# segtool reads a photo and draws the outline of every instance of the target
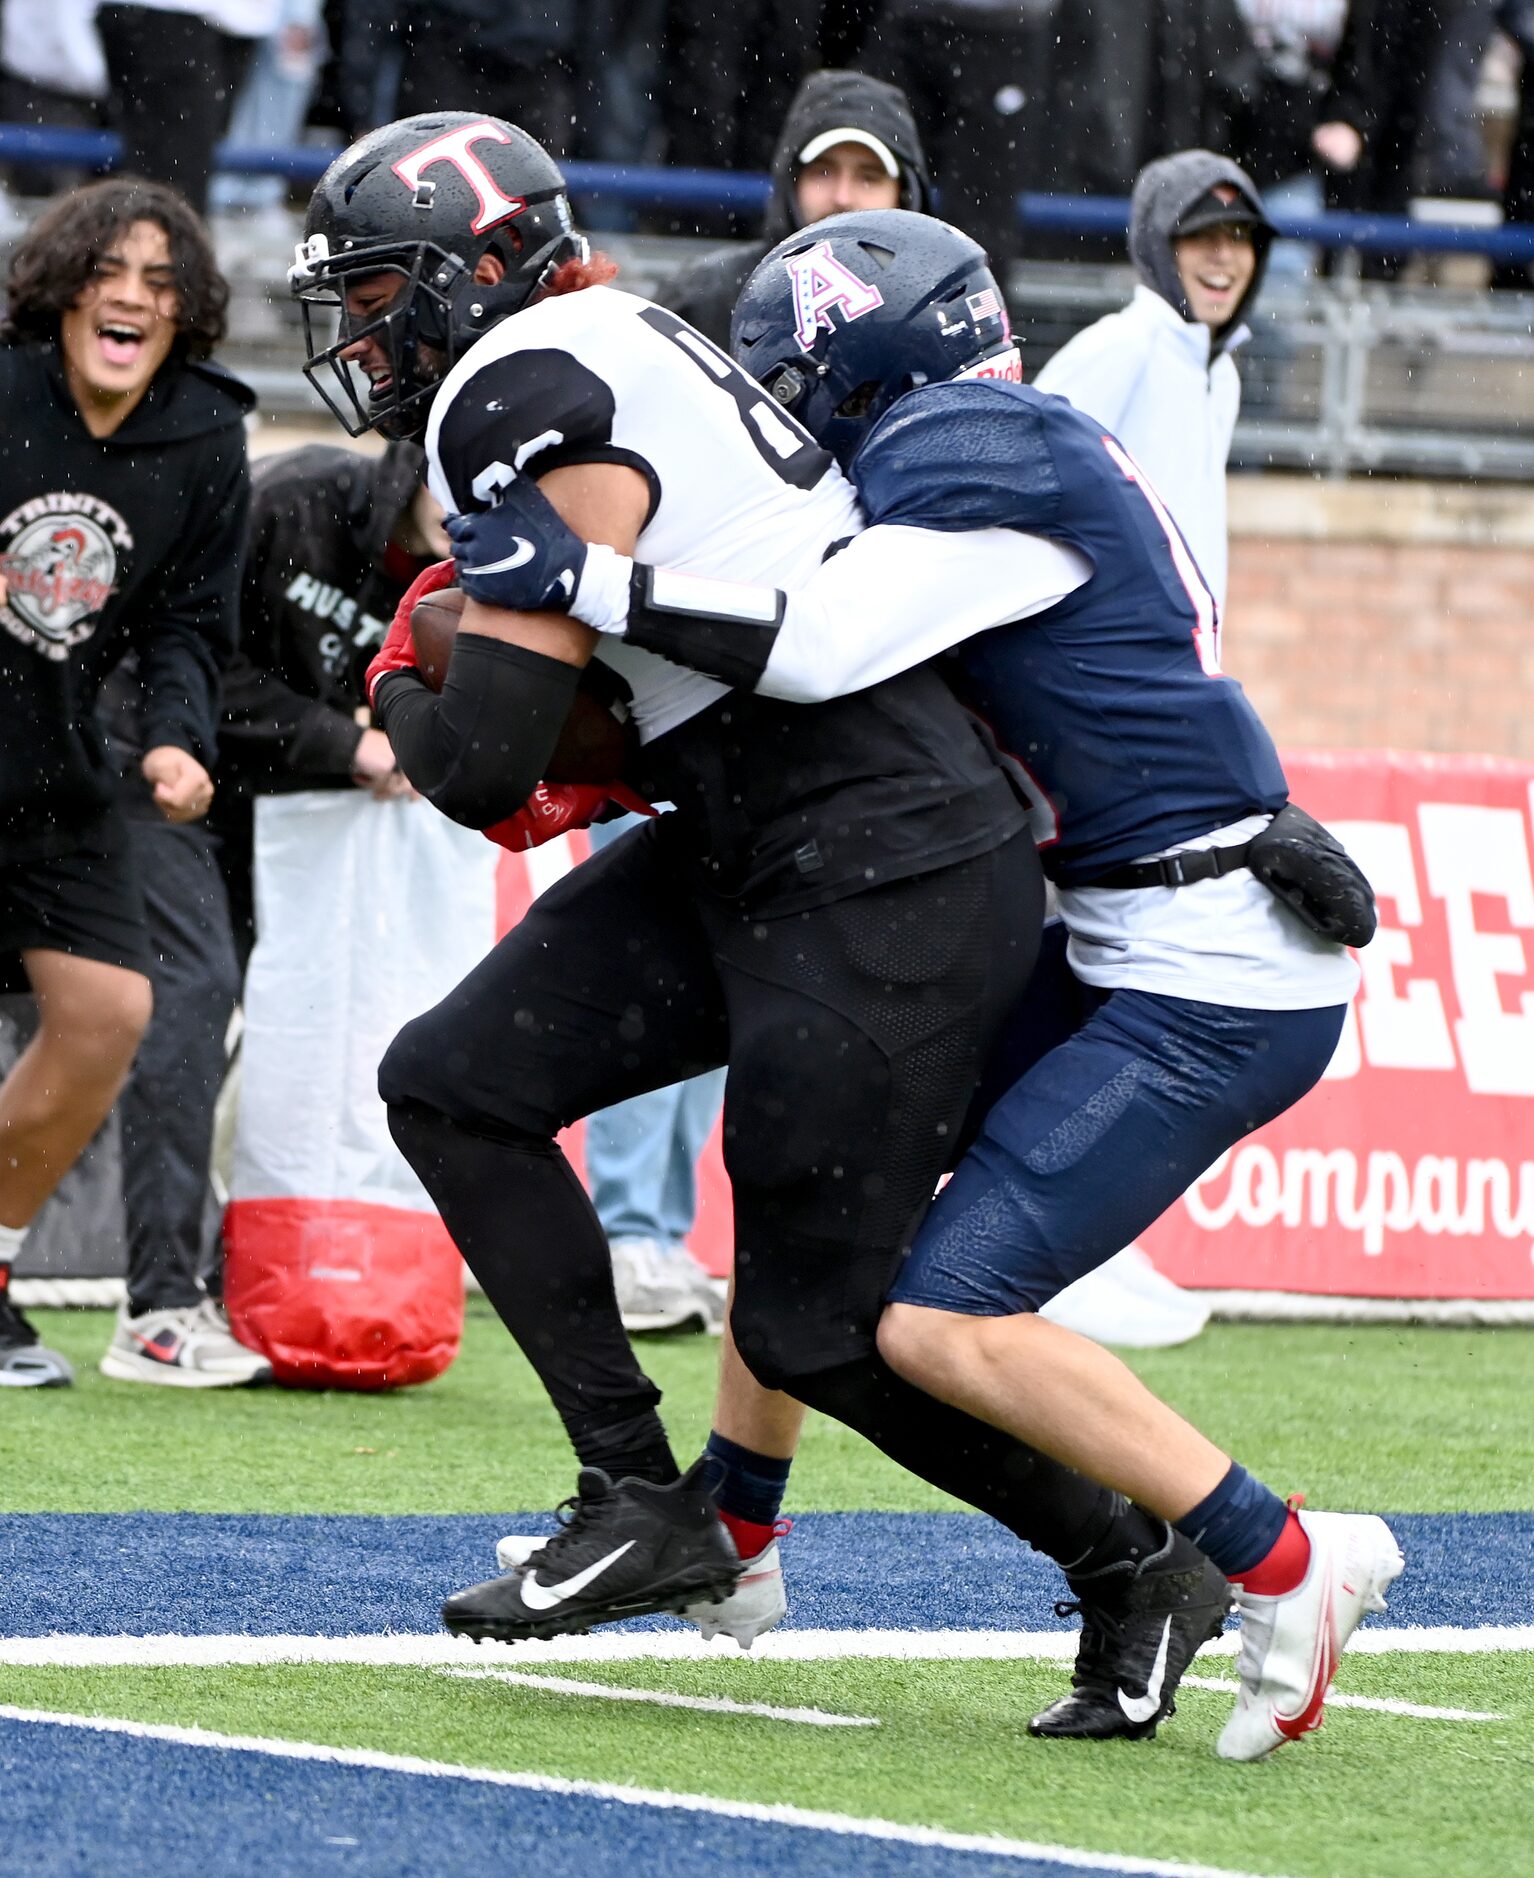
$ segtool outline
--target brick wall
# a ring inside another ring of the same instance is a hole
[[[1225,668],[1241,681],[1281,743],[1301,747],[1388,747],[1534,758],[1534,494],[1512,487],[1377,482],[1328,483],[1264,475],[1231,478],[1231,570],[1223,653]]]

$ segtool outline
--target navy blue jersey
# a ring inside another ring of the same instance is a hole
[[[1064,600],[1025,620],[980,634],[954,650],[966,698],[1032,778],[1054,815],[1045,840],[1049,872],[1064,885],[1080,885],[1113,867],[1260,812],[1273,812],[1287,800],[1287,782],[1271,739],[1237,682],[1219,673],[1215,606],[1174,523],[1117,441],[1063,399],[1001,381],[959,381],[926,387],[904,396],[876,426],[851,466],[869,521],[953,532],[1005,527],[1062,541],[1089,559],[1094,576]]]

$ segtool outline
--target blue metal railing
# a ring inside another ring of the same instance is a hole
[[[1335,213],[1304,217],[1275,216],[1279,235],[1331,248],[1351,248],[1370,253],[1469,252],[1510,264],[1534,262],[1534,223],[1493,226],[1414,221],[1409,218]],[[572,161],[563,165],[574,196],[620,202],[638,208],[759,213],[766,205],[771,185],[765,176],[715,171]],[[27,167],[77,167],[107,171],[120,155],[120,140],[112,133],[0,124],[0,162]],[[1017,198],[1021,225],[1034,232],[1125,237],[1129,204],[1125,198],[1075,197],[1027,192]],[[271,149],[225,144],[216,153],[216,167],[225,172],[278,176],[301,182],[317,180],[337,152],[307,147]]]

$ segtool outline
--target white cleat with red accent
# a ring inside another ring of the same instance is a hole
[[[786,1595],[777,1538],[746,1563],[734,1590],[718,1601],[704,1599],[685,1607],[680,1614],[683,1620],[695,1626],[707,1642],[720,1635],[731,1637],[743,1650],[750,1650],[756,1639],[777,1626],[787,1614]],[[546,1538],[512,1534],[497,1541],[497,1562],[504,1573],[518,1570],[546,1542]],[[785,1531],[789,1521],[779,1522]]]
[[[776,1537],[761,1552],[745,1561],[743,1572],[734,1589],[719,1601],[701,1600],[684,1608],[683,1620],[696,1625],[706,1642],[722,1635],[730,1637],[744,1650],[749,1650],[758,1637],[775,1628],[787,1614],[786,1593]]]
[[[1312,1548],[1305,1578],[1293,1591],[1278,1597],[1246,1593],[1238,1582],[1231,1585],[1242,1617],[1237,1668],[1241,1688],[1237,1703],[1217,1742],[1219,1757],[1243,1762],[1259,1759],[1322,1725],[1324,1701],[1342,1652],[1365,1613],[1384,1611],[1386,1592],[1406,1563],[1390,1529],[1378,1516],[1299,1511],[1297,1515]]]

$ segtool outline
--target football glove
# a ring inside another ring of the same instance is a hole
[[[587,558],[588,545],[570,529],[531,478],[518,474],[502,490],[495,508],[449,516],[445,522],[463,591],[483,603],[513,610],[570,612]]]
[[[384,641],[368,666],[365,677],[365,691],[370,706],[376,712],[376,688],[382,677],[397,671],[417,670],[415,649],[411,629],[411,617],[416,604],[428,595],[454,585],[458,575],[453,560],[445,560],[426,567],[409,586],[399,602]]]
[[[613,810],[655,816],[656,810],[623,784],[561,784],[542,782],[517,813],[484,830],[486,838],[513,852],[526,852],[572,830],[586,828],[594,822],[606,819]]]

